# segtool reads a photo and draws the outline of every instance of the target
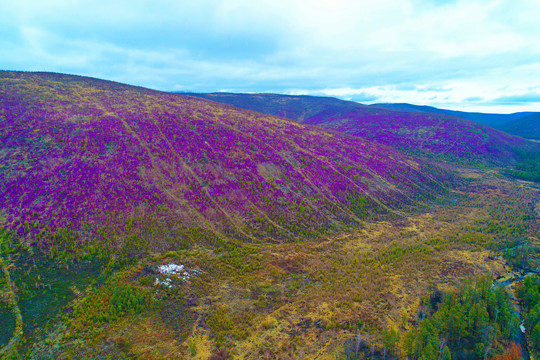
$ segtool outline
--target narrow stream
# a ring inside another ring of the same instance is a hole
[[[526,331],[525,322],[521,312],[522,311],[520,302],[514,295],[513,291],[510,291],[509,287],[513,284],[521,281],[528,276],[540,273],[537,271],[528,271],[522,274],[517,273],[513,273],[510,277],[506,277],[500,278],[494,280],[492,286],[497,287],[501,286],[507,288],[513,299],[515,312],[518,315],[521,322],[520,323],[519,329],[516,335],[517,343],[521,346],[523,353],[523,359],[530,360],[530,357],[526,335]]]

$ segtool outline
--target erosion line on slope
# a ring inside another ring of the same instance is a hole
[[[304,176],[300,169],[296,167],[287,159],[277,151],[277,150],[267,143],[264,143],[263,146],[269,147],[275,154],[279,156],[285,161],[298,173],[302,176],[302,178],[306,179],[308,182],[322,197],[330,202],[329,200],[320,189],[311,182],[308,178]],[[246,136],[258,141],[258,139],[248,134],[243,133],[239,130],[235,128],[231,125],[224,122],[220,121],[216,114],[214,114],[215,119],[217,124],[218,123],[225,127],[229,128],[234,131],[244,136]],[[315,211],[319,210],[311,201],[307,196],[305,199],[310,206]],[[338,202],[336,205],[341,209]],[[343,212],[348,212],[346,211],[342,209]]]
[[[357,188],[355,183],[349,178],[343,174],[330,164],[326,159],[322,158],[315,154],[314,154],[308,150],[300,148],[301,147],[296,147],[298,151],[307,153],[323,163],[327,164],[331,168],[337,173],[339,174],[350,182],[357,191],[362,189]],[[389,212],[402,216],[406,215],[401,212],[390,208],[384,204],[367,192],[363,193],[364,194],[380,206]],[[379,178],[385,180],[379,175],[374,173],[368,169],[363,169],[373,176],[373,178]],[[385,181],[389,184],[391,183]]]
[[[335,171],[344,177],[355,186],[354,182],[339,171],[328,162],[324,159],[322,159],[317,155],[310,152],[309,150],[298,147],[298,151],[307,152],[321,161],[325,163]],[[384,208],[388,211],[397,215],[402,216],[407,216],[404,212],[397,210],[392,209],[383,204],[372,196],[370,194],[366,193],[371,199]],[[391,187],[396,187],[394,185],[379,175],[366,168],[367,169],[363,169],[373,176],[373,178],[378,179]],[[444,185],[440,184],[440,182],[434,179],[427,174],[425,176],[432,180],[433,182],[437,184],[442,188],[448,190]],[[398,188],[395,190],[414,203],[414,200]]]
[[[424,138],[420,140],[420,149],[422,149],[424,148],[424,144],[429,141],[429,136],[425,136]],[[439,119],[438,123],[434,126],[433,126],[435,133],[442,125],[442,119]]]
[[[229,215],[225,209],[218,203],[210,193],[198,175],[194,171],[184,160],[178,153],[174,148],[168,139],[163,133],[156,120],[154,116],[153,119],[154,124],[169,147],[171,151],[182,165],[187,171],[201,186],[205,194],[210,200],[218,210],[220,210],[223,214],[235,227],[240,233],[254,241],[257,241],[257,239],[244,231],[239,223]]]
[[[429,173],[424,173],[424,175],[437,184],[443,189],[448,190],[446,191],[450,190],[449,187],[446,186],[439,181],[429,175]],[[439,130],[443,123],[443,121],[444,120],[440,119],[436,126],[434,131],[435,131]],[[421,143],[421,150],[423,147],[425,142],[428,141],[428,137],[426,137]],[[453,144],[454,146],[457,142],[457,139]]]
[[[297,238],[297,236],[290,231],[284,228],[275,222],[270,218],[268,214],[255,205],[255,203],[249,199],[246,198],[253,208],[259,212],[264,218],[274,226],[279,229],[285,232],[290,234],[292,237]],[[205,142],[205,143],[215,154],[215,151],[209,143]]]
[[[187,203],[185,199],[178,197],[168,190],[163,175],[159,170],[155,158],[152,154],[149,148],[143,141],[130,127],[124,119],[119,118],[128,131],[138,140],[140,144],[146,151],[151,161],[153,167],[156,171],[159,177],[162,186],[162,190],[172,198],[184,206],[204,223],[208,225],[209,227],[217,236],[226,238],[221,232],[217,230],[214,225],[210,222],[197,210]]]
[[[193,214],[202,221],[202,223],[206,224],[215,235],[223,239],[227,239],[227,237],[217,230],[214,225],[204,218],[204,216],[185,201],[185,200],[173,195],[171,192],[166,189],[165,181],[163,175],[159,170],[155,158],[152,154],[148,146],[129,125],[122,117],[113,114],[113,116],[121,121],[123,125],[126,129],[139,143],[145,150],[147,154],[150,159],[152,166],[155,170],[159,178],[163,191],[189,210],[189,212]],[[96,103],[96,106],[104,112],[108,112],[104,106]]]
[[[274,226],[279,229],[289,234],[294,238],[298,238],[295,234],[288,230],[284,228],[275,222],[263,211],[258,207],[250,200],[248,200],[255,210],[256,210],[261,214],[265,217],[264,218]]]
[[[322,158],[318,155],[307,149],[299,147],[296,143],[292,143],[292,147],[296,149],[297,151],[305,153],[315,158],[321,162],[327,164],[331,168],[337,173],[346,178],[353,186],[353,188],[362,192],[361,189],[357,188],[356,184],[351,180],[339,171],[330,163],[324,158]],[[370,194],[366,192],[365,195],[367,196],[380,206],[389,212],[397,215],[404,216],[401,212],[394,210],[385,205],[375,198]],[[341,204],[338,198],[334,197],[336,204],[343,212],[347,213],[354,219],[361,224],[362,222],[353,212],[346,208],[341,207]],[[308,178],[304,176],[300,169],[296,170],[326,199],[326,197]],[[369,170],[366,170],[375,178],[383,178],[376,174],[375,174]],[[292,163],[287,159],[282,156],[292,167],[296,169]],[[270,145],[268,145],[275,151]],[[389,184],[391,183],[385,181]],[[407,197],[406,195],[403,196]]]
[[[342,212],[347,213],[354,219],[361,224],[363,222],[353,213],[348,209],[344,209],[338,199],[334,197],[334,201],[330,201],[330,199],[307,177],[303,173],[298,167],[294,166],[291,161],[284,156],[269,144],[264,142],[263,145],[271,149],[274,153],[280,157],[286,162],[303,178],[307,181],[312,188],[316,190],[321,197],[329,202],[333,202]],[[224,126],[229,128],[236,132],[249,137],[255,140],[259,140],[254,137],[242,133],[231,125],[223,122],[219,122],[218,116],[214,114],[214,116],[218,122]],[[319,209],[306,197],[305,199],[312,208],[312,209],[316,211]]]

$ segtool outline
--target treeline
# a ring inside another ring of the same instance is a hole
[[[528,336],[532,350],[538,355],[540,355],[540,277],[537,275],[527,276],[521,283],[519,283],[516,288],[516,295],[522,303],[524,307],[524,311],[525,325],[527,330]]]
[[[418,325],[405,334],[403,341],[403,354],[411,359],[431,360],[446,359],[486,359],[491,357],[506,356],[515,345],[513,341],[519,325],[519,320],[513,308],[513,304],[507,291],[500,287],[492,287],[493,279],[489,276],[484,276],[472,281],[467,281],[455,292],[441,292],[435,287],[429,296],[423,299],[419,314]]]
[[[522,150],[518,152],[519,160],[520,162],[516,165],[515,170],[508,170],[508,173],[518,178],[529,181],[540,182],[540,150]]]
[[[455,291],[441,291],[435,286],[431,289],[430,294],[423,298],[417,315],[413,322],[414,326],[402,335],[395,329],[388,329],[382,332],[379,344],[368,344],[361,333],[345,342],[343,358],[348,360],[369,359],[450,360],[520,360],[523,353],[520,345],[516,343],[519,331],[519,319],[510,295],[503,287],[493,286],[493,278],[488,275],[471,280],[467,280]]]

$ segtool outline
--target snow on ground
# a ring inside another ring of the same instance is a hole
[[[169,264],[165,264],[157,266],[157,270],[160,274],[167,275],[172,275],[184,281],[189,280],[192,276],[200,274],[200,271],[195,269],[191,270],[188,272],[183,264],[177,264],[171,263]],[[173,286],[171,277],[167,277],[164,281],[158,278],[155,279],[155,285],[159,285],[159,284],[171,287]]]
[[[164,286],[172,287],[173,286],[171,282],[173,281],[169,278],[164,279],[166,280],[161,280],[158,278],[156,278],[154,284],[155,285],[166,285]]]

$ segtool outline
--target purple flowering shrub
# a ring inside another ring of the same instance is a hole
[[[5,219],[5,226],[28,241],[44,248],[72,249],[98,243],[110,249],[139,250],[148,246],[164,250],[167,246],[235,237],[256,240],[280,241],[316,236],[330,229],[338,229],[379,213],[396,211],[405,204],[411,205],[444,190],[445,174],[389,147],[315,127],[186,96],[166,93],[88,78],[46,73],[0,72],[0,216]]]
[[[352,135],[362,137],[375,142],[391,146],[398,149],[416,153],[425,153],[452,160],[472,162],[486,162],[505,163],[515,158],[515,150],[527,146],[526,141],[518,137],[510,135],[478,123],[456,117],[439,114],[390,111],[391,110],[365,107],[339,113],[329,112],[321,113],[309,119],[306,123],[332,129]]]
[[[475,122],[443,114],[416,112],[403,112],[359,104],[334,98],[269,94],[243,94],[221,93],[198,94],[193,95],[273,115],[286,117],[304,123],[332,129],[352,135],[366,138],[372,141],[393,147],[410,154],[465,164],[490,164],[503,165],[514,164],[520,160],[520,152],[529,150],[538,151],[533,143],[512,135],[504,133]]]

